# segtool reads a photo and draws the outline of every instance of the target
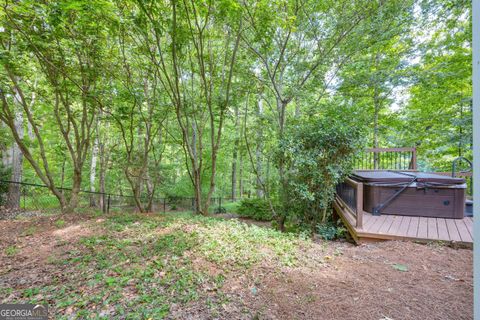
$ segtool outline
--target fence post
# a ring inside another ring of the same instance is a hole
[[[163,212],[166,213],[166,198],[167,197],[163,198]]]
[[[107,213],[109,213],[110,207],[110,194],[108,195],[107,206]]]
[[[107,205],[106,200],[105,193],[102,193],[101,196],[102,210],[103,214],[106,214],[107,213],[106,209]]]

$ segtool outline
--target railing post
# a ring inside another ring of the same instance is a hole
[[[359,230],[363,228],[363,183],[358,183],[356,187],[356,226]]]
[[[412,169],[416,171],[417,169],[417,156],[416,147],[413,147],[412,152]]]

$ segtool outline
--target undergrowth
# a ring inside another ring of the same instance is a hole
[[[63,258],[51,259],[50,263],[61,269],[69,270],[63,277],[60,272],[53,277],[49,284],[38,287],[33,286],[24,289],[17,302],[48,303],[58,319],[109,319],[113,317],[132,319],[161,319],[171,314],[171,306],[176,304],[183,305],[201,300],[207,300],[212,313],[223,304],[229,302],[229,297],[222,292],[223,281],[229,272],[244,272],[256,264],[260,263],[276,266],[293,266],[298,263],[300,250],[309,246],[310,242],[294,234],[283,234],[275,230],[247,225],[241,222],[196,216],[186,212],[160,215],[116,214],[106,217],[104,221],[95,225],[100,232],[79,239]],[[220,272],[212,274],[197,261],[207,261],[215,265]]]

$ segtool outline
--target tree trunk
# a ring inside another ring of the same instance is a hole
[[[239,109],[237,104],[235,107],[235,139],[233,153],[231,181],[231,195],[232,201],[236,201],[237,195],[237,168],[238,150],[240,141],[240,137],[238,129],[239,119]]]
[[[13,142],[11,148],[11,171],[11,180],[15,182],[22,182],[23,154],[20,149],[16,142]],[[21,189],[21,185],[16,183],[10,183],[6,203],[7,207],[14,210],[18,210],[20,207]],[[23,139],[24,135],[23,120],[23,112],[21,105],[19,94],[15,89],[15,117],[14,121],[15,129],[18,133],[20,139]]]
[[[199,157],[197,147],[197,126],[194,120],[192,123],[192,139],[191,143],[192,149],[192,159],[191,159],[193,170],[192,169],[193,174],[193,178],[194,196],[195,197],[194,206],[193,211],[194,209],[195,214],[202,214],[202,205],[201,176],[201,171],[199,163]]]
[[[153,198],[155,191],[155,186],[154,182],[153,182],[148,170],[148,164],[147,166],[145,182],[145,186],[147,190],[147,198],[146,211],[148,212],[152,212],[153,206]]]
[[[90,207],[96,207],[96,196],[98,196],[92,192],[96,192],[95,182],[96,180],[96,172],[98,153],[99,149],[98,144],[98,134],[95,138],[92,150],[92,155],[90,169],[90,190],[93,194],[90,194]]]
[[[264,198],[263,183],[263,161],[262,157],[263,147],[263,126],[261,120],[263,116],[263,101],[261,95],[258,100],[257,117],[258,121],[257,132],[256,156],[256,169],[257,173],[256,178],[256,194],[258,198]]]
[[[287,195],[288,183],[285,173],[285,161],[283,153],[280,153],[278,159],[278,165],[280,184],[281,188],[280,195],[281,199],[283,199],[283,209],[277,216],[278,227],[280,231],[284,232],[285,230],[286,214],[288,210],[287,206],[288,200],[288,193]],[[285,120],[285,114],[286,108],[288,103],[277,97],[276,101],[277,105],[277,109],[279,116],[279,142],[284,138]]]
[[[297,97],[295,100],[295,118],[299,118],[301,114],[301,112],[299,100]]]
[[[243,152],[240,152],[239,163],[239,179],[238,177],[239,183],[239,198],[242,199],[243,197],[244,192],[244,188],[243,169],[243,163],[244,157]]]
[[[105,144],[102,142],[99,146],[100,159],[99,178],[99,190],[100,194],[99,201],[99,207],[103,209],[104,211],[106,203],[105,192],[105,182],[107,166],[108,161],[107,156],[105,150]]]
[[[64,188],[65,176],[65,172],[66,158],[64,154],[63,158],[61,172],[61,178],[60,191],[63,196],[64,194]]]
[[[373,100],[374,104],[374,121],[373,144],[373,148],[378,148],[379,146],[378,136],[379,134],[379,122],[380,102],[378,89],[377,84],[375,79],[374,82]],[[376,152],[374,152],[374,168],[375,170],[379,168],[379,154]],[[377,67],[379,60],[379,54],[377,53],[375,57],[375,66]]]
[[[70,197],[67,205],[62,206],[62,212],[65,213],[72,213],[74,210],[78,205],[79,199],[79,195],[81,184],[82,179],[81,174],[81,170],[78,168],[74,168],[73,177],[72,176],[73,182],[72,188],[70,192]]]

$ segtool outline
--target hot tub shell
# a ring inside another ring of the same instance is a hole
[[[395,171],[357,171],[352,175],[352,179],[363,183],[363,210],[370,213],[378,214],[450,218],[462,219],[464,216],[466,183],[464,179],[451,177],[428,173]]]

